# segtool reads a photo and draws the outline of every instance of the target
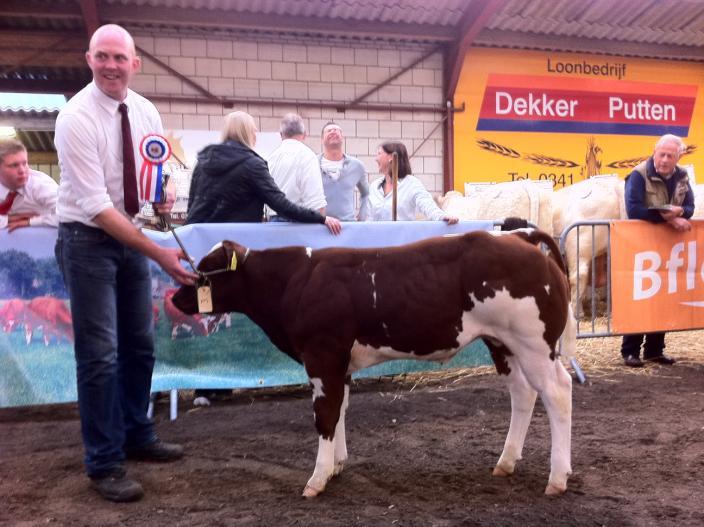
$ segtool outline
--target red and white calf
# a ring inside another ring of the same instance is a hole
[[[304,365],[313,389],[313,403],[319,446],[314,471],[302,494],[311,498],[323,491],[330,477],[340,473],[347,458],[345,420],[352,372],[392,359],[448,360],[474,339],[482,338],[489,348],[498,373],[507,377],[513,413],[504,447],[493,474],[500,476],[511,474],[521,454],[537,394],[541,398],[549,416],[552,439],[551,470],[545,494],[564,493],[570,472],[571,414],[571,378],[556,355],[555,345],[565,329],[567,345],[574,350],[575,326],[570,310],[568,284],[559,252],[552,238],[540,230],[497,235],[483,232],[436,238],[400,247],[377,249],[332,248],[319,250],[297,247],[252,251],[234,242],[224,241],[203,258],[198,267],[212,281],[212,304],[214,313],[240,311],[260,326],[278,348]],[[198,312],[196,288],[183,286],[173,297],[174,305],[188,314]],[[546,256],[536,246],[539,241],[547,244],[553,254]]]
[[[24,324],[25,328],[25,338],[28,345],[31,343],[34,332],[38,329],[42,329],[44,345],[48,346],[52,338],[59,342],[63,338],[70,342],[74,342],[74,337],[71,314],[64,300],[49,296],[36,297],[29,301],[26,308]]]
[[[0,308],[0,324],[4,333],[10,333],[19,327],[23,325],[25,317],[25,311],[26,309],[24,300],[14,298],[6,301]]]

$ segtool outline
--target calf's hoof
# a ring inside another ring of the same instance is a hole
[[[344,467],[344,461],[340,461],[335,464],[333,471],[333,476],[337,476],[338,475],[343,471]]]
[[[545,490],[545,495],[550,496],[559,496],[565,493],[566,489],[567,489],[566,485],[562,486],[560,486],[552,484],[548,484]]]
[[[507,477],[512,475],[514,471],[509,471],[497,465],[493,470],[492,475],[496,477]]]
[[[309,498],[314,498],[319,494],[325,489],[322,489],[318,490],[308,484],[307,484],[302,494],[303,497],[308,499]]]

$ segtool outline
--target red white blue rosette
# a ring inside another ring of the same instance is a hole
[[[148,134],[142,140],[140,144],[140,153],[143,161],[140,173],[139,186],[141,201],[160,202],[162,198],[162,183],[163,179],[162,170],[163,163],[167,161],[171,155],[171,148],[167,139],[159,134]]]

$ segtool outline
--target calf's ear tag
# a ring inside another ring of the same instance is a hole
[[[227,269],[229,271],[235,271],[237,267],[237,256],[235,252],[233,250],[232,256]]]
[[[202,285],[197,288],[197,293],[198,309],[199,313],[209,313],[213,311],[211,288],[207,285]]]

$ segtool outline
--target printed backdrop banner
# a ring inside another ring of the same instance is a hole
[[[693,230],[687,233],[680,233],[667,226],[632,220],[611,222],[612,261],[613,329],[614,333],[642,333],[654,331],[697,329],[704,327],[704,221],[693,221]]]
[[[618,174],[623,177],[640,161],[651,154],[658,137],[669,132],[682,137],[689,146],[681,164],[697,164],[703,161],[702,140],[704,117],[697,95],[704,78],[702,69],[693,63],[596,55],[480,48],[472,48],[466,55],[455,96],[454,105],[465,110],[454,114],[455,190],[462,192],[466,182],[501,182],[525,179],[553,181],[558,189],[598,174]]]
[[[73,401],[76,397],[75,361],[73,355],[73,336],[66,292],[53,256],[56,229],[32,228],[14,231],[0,230],[0,407]],[[244,315],[188,317],[176,326],[169,316],[171,308],[170,298],[175,289],[172,280],[157,266],[152,266],[152,289],[157,355],[152,390],[207,388],[245,388],[305,383],[307,378],[301,366],[274,347],[264,333]],[[179,228],[177,232],[196,262],[222,239],[230,239],[254,249],[301,245],[317,249],[325,247],[378,247],[404,244],[434,236],[492,228],[491,222],[461,222],[453,227],[440,222],[382,222],[378,223],[346,223],[341,236],[331,236],[324,226],[288,223],[195,225]],[[453,360],[444,365],[418,361],[393,361],[360,371],[356,376],[373,376],[489,364],[491,360],[482,342],[476,342],[462,350]],[[171,233],[146,232],[152,239],[165,246],[178,247]]]

